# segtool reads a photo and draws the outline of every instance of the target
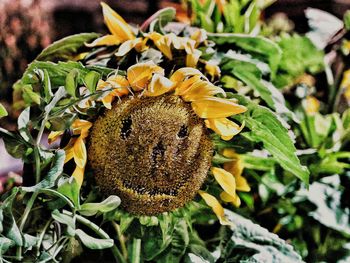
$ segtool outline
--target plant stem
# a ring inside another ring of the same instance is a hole
[[[133,241],[132,245],[131,262],[134,263],[140,263],[141,244],[141,239],[138,239],[134,238]]]
[[[26,221],[29,214],[36,198],[38,194],[38,192],[34,192],[28,202],[26,206],[26,208],[23,214],[19,228],[20,232],[22,232]]]
[[[42,242],[47,229],[50,225],[52,221],[51,218],[45,225],[41,233],[40,234],[39,239],[37,243],[37,256],[40,256],[40,250],[41,244]]]
[[[127,249],[125,243],[125,237],[121,234],[120,227],[115,221],[112,221],[112,224],[115,229],[117,233],[118,237],[121,247],[122,253],[125,259],[126,257],[127,259]]]

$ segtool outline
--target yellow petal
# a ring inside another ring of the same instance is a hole
[[[175,91],[175,95],[179,95],[180,96],[184,95],[193,84],[200,80],[200,76],[199,75],[195,75],[195,76],[189,78],[182,82],[177,87]]]
[[[114,35],[107,35],[100,37],[96,39],[91,43],[86,43],[85,45],[89,47],[102,46],[106,45],[107,46],[118,45],[121,43],[121,39]]]
[[[216,180],[225,192],[227,192],[229,195],[234,196],[236,195],[236,184],[234,176],[232,174],[221,168],[216,167],[212,167],[212,169],[211,170]]]
[[[320,102],[314,97],[313,96],[309,96],[303,101],[303,105],[307,114],[312,115],[316,114],[319,110],[320,106]]]
[[[74,156],[73,151],[73,147],[68,147],[70,148],[65,148],[65,159],[64,163],[66,163],[71,160]]]
[[[200,29],[196,31],[191,35],[191,39],[193,39],[196,43],[196,47],[201,43],[205,41],[207,39],[207,35],[205,30],[204,29]]]
[[[342,89],[344,89],[344,95],[346,99],[348,102],[349,104],[350,102],[350,70],[348,70],[344,72],[344,75],[340,86],[341,86]],[[350,41],[347,42],[350,43]]]
[[[220,93],[224,96],[226,96],[225,92],[222,88],[218,87],[207,81],[205,81],[199,80],[189,87],[184,93],[182,97],[184,101],[189,102],[201,99],[205,97],[213,96]]]
[[[202,73],[198,70],[194,68],[188,67],[183,67],[185,68],[181,68],[174,72],[170,78],[171,81],[176,82],[181,82],[185,80],[185,78],[189,77],[196,76],[204,77]]]
[[[204,118],[222,118],[237,114],[242,113],[246,111],[246,107],[245,107],[234,102],[230,100],[221,98],[213,97],[208,97],[192,102],[192,107],[193,109],[199,117]]]
[[[214,213],[215,213],[219,220],[222,225],[232,225],[232,222],[228,221],[224,214],[224,210],[223,208],[217,199],[213,196],[203,191],[199,191],[198,193],[199,193],[206,203],[207,205],[211,207]]]
[[[215,64],[209,61],[207,63],[206,61],[205,68],[206,72],[213,78],[218,77],[220,77],[221,71],[219,67]]]
[[[151,79],[153,74],[156,73],[164,75],[164,69],[163,69],[158,66],[154,64],[155,63],[151,61],[149,62],[136,64],[128,68],[127,73],[127,78],[131,86],[135,91],[139,91],[145,89],[149,83]]]
[[[129,39],[134,39],[135,37],[130,27],[121,16],[120,16],[112,9],[106,4],[103,1],[101,4],[102,6],[104,19],[107,26],[111,33],[117,37],[122,41],[131,40]]]
[[[122,44],[121,44],[118,50],[119,51],[114,54],[117,56],[123,56],[127,54],[127,53],[138,45],[143,42],[142,38],[135,38],[137,39],[129,40],[126,41]]]
[[[59,137],[60,136],[65,132],[63,131],[51,131],[49,135],[48,136],[48,143],[50,144],[56,141]]]
[[[233,196],[232,196],[225,192],[223,192],[220,194],[220,198],[225,202],[232,203],[235,207],[239,207],[241,205],[241,201],[238,195],[237,194]]]
[[[234,136],[240,132],[243,128],[244,127],[244,123],[240,126],[232,121],[226,118],[219,118],[215,119],[209,119],[205,120],[206,127],[212,129],[216,134],[220,135],[223,140],[231,140],[233,136]]]
[[[112,103],[114,99],[114,97],[111,93],[110,91],[110,93],[102,98],[102,102],[104,106],[108,109],[111,109],[112,107]]]
[[[87,137],[88,135],[88,130],[92,127],[92,123],[88,121],[80,119],[76,119],[73,123],[72,126],[73,130],[73,134],[78,135],[76,134],[80,134],[82,138],[83,139]]]
[[[86,147],[84,142],[82,138],[80,137],[79,137],[74,144],[73,150],[74,160],[77,166],[81,167],[82,168],[86,165],[87,157]]]
[[[175,87],[175,83],[171,81],[167,78],[159,74],[154,74],[152,78],[151,82],[147,89],[145,91],[144,95],[152,97],[153,96],[159,96],[166,93],[170,91]]]
[[[188,53],[186,56],[186,66],[189,67],[195,67],[197,65],[200,55],[201,57],[202,52],[196,49],[192,53]]]
[[[74,177],[80,187],[82,185],[84,177],[84,173],[85,167],[80,167],[77,165],[72,175]]]
[[[172,57],[171,46],[171,39],[160,34],[156,32],[153,32],[148,35],[148,38],[150,38],[158,49],[169,59],[172,60],[173,56]]]

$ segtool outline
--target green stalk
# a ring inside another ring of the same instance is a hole
[[[137,239],[135,238],[133,239],[132,248],[131,259],[131,263],[140,263],[141,244],[141,239]]]
[[[118,237],[121,247],[122,253],[125,259],[126,257],[127,259],[127,249],[125,243],[125,237],[121,234],[120,227],[115,221],[112,221],[112,224],[115,229],[117,233]]]

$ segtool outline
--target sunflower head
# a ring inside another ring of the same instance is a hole
[[[164,95],[156,97],[128,97],[114,104],[111,110],[107,111],[97,119],[91,131],[88,147],[88,155],[89,163],[94,172],[98,184],[105,194],[117,194],[122,198],[125,210],[135,214],[145,214],[150,215],[172,210],[182,206],[193,198],[200,188],[205,179],[211,163],[212,153],[212,144],[203,120],[194,113],[191,106],[175,95]]]

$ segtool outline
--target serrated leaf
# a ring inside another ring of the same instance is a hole
[[[68,94],[75,98],[76,98],[76,93],[78,85],[78,82],[79,72],[77,69],[73,69],[67,74],[66,78],[65,87]]]
[[[100,78],[101,77],[99,73],[94,71],[90,71],[89,74],[88,72],[84,78],[84,81],[86,86],[91,93],[93,93],[95,92],[98,81]]]
[[[219,33],[217,34],[208,34],[208,38],[214,41],[215,43],[220,45],[225,44],[234,44],[246,51],[252,55],[257,57],[259,59],[265,59],[269,65],[271,70],[271,79],[274,79],[276,74],[277,68],[280,62],[282,55],[281,50],[277,44],[270,40],[259,36],[255,37],[243,34]]]
[[[275,234],[268,232],[268,230],[237,214],[229,210],[225,210],[225,213],[228,219],[235,224],[231,229],[233,233],[230,239],[223,247],[221,253],[221,260],[229,260],[232,262],[278,263],[282,262],[287,263],[294,263],[303,262],[300,256],[294,251],[293,247],[280,238]]]
[[[24,242],[23,243],[23,238],[21,232],[18,227],[14,217],[12,211],[13,202],[19,191],[19,189],[18,188],[14,188],[9,196],[4,200],[3,201],[0,207],[0,210],[2,210],[3,217],[2,224],[3,228],[2,235],[3,235],[11,240],[18,246],[23,246]]]
[[[7,116],[8,116],[8,113],[5,107],[0,103],[0,118]]]
[[[112,195],[108,197],[103,201],[99,203],[86,203],[82,204],[79,213],[86,216],[90,216],[94,215],[98,213],[105,213],[110,212],[114,210],[120,205],[121,201],[119,197],[114,195]]]
[[[107,238],[109,239],[98,239],[90,236],[83,231],[79,229],[75,230],[76,234],[84,245],[89,248],[92,249],[97,250],[109,248],[113,246],[114,244],[114,243],[113,239]]]
[[[82,33],[80,34],[72,35],[59,40],[53,43],[46,48],[37,56],[36,60],[41,61],[54,61],[58,60],[62,61],[65,60],[69,60],[76,56],[79,48],[84,46],[84,43],[89,42],[100,36],[96,33]]]
[[[22,187],[22,190],[28,192],[34,192],[41,189],[46,188],[50,188],[54,186],[56,181],[63,171],[64,162],[65,158],[65,154],[64,150],[58,150],[56,153],[54,158],[52,162],[52,166],[50,170],[43,180],[41,181],[37,184],[33,186],[29,187]]]
[[[296,149],[292,140],[288,133],[289,132],[282,124],[274,113],[266,107],[260,106],[254,103],[244,96],[236,95],[232,95],[231,97],[238,99],[240,104],[246,106],[248,110],[245,113],[233,116],[233,118],[241,122],[245,122],[246,127],[250,128],[249,139],[250,139],[256,142],[262,142],[264,147],[284,169],[293,174],[300,179],[307,185],[309,181],[309,172],[307,168],[301,165],[296,153]]]

